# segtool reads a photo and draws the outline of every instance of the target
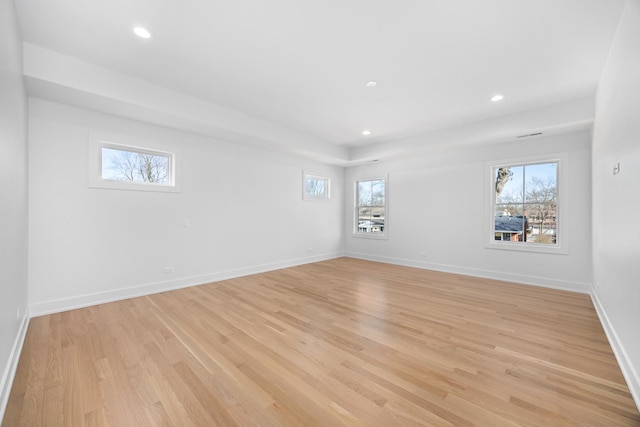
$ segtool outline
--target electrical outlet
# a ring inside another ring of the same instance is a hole
[[[166,267],[163,269],[164,273],[173,273],[175,271],[174,267],[170,266],[168,267]]]
[[[419,256],[424,257],[426,257],[426,252],[422,251],[420,253],[419,251]]]

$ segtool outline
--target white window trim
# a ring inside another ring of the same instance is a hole
[[[565,255],[569,253],[569,234],[567,224],[569,216],[569,211],[566,191],[569,174],[569,162],[567,153],[554,153],[556,154],[523,157],[494,161],[486,163],[487,178],[485,182],[485,206],[484,247],[490,249],[530,252]],[[554,245],[503,241],[496,241],[494,233],[495,215],[494,207],[495,203],[495,183],[494,168],[517,165],[537,164],[547,162],[558,162],[558,177],[557,196],[558,200],[557,211],[557,227],[558,243]]]
[[[302,190],[303,196],[303,200],[308,201],[330,201],[331,197],[331,178],[318,174],[312,173],[308,173],[303,170]],[[327,189],[327,196],[316,196],[310,195],[306,193],[306,180],[309,178],[318,179],[326,181]]]
[[[89,184],[89,188],[122,190],[177,193],[181,191],[179,175],[180,170],[179,163],[179,152],[173,150],[169,150],[159,144],[146,143],[137,139],[119,135],[111,135],[91,132],[89,140],[88,160]],[[102,147],[153,154],[164,156],[168,156],[170,160],[170,176],[169,183],[163,184],[140,182],[133,182],[104,179],[102,177]]]
[[[384,175],[367,176],[354,178],[353,183],[352,216],[352,237],[377,240],[388,240],[389,214],[389,174],[382,174]],[[374,180],[384,180],[385,184],[385,202],[384,206],[385,214],[385,224],[384,231],[378,234],[358,232],[357,221],[358,221],[357,212],[357,197],[358,193],[357,186],[358,182],[363,181],[371,181]]]

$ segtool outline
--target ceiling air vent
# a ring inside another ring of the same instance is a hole
[[[519,135],[516,137],[517,139],[530,137],[542,135],[542,132],[536,132],[534,133]]]

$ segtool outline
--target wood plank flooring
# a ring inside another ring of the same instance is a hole
[[[572,293],[351,259],[343,258],[35,318],[31,320],[2,426],[470,426],[621,426],[640,425],[640,417],[588,296]]]

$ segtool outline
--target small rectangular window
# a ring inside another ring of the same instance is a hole
[[[330,179],[326,177],[304,173],[303,176],[304,181],[303,190],[303,200],[328,200],[330,197]]]
[[[169,192],[175,192],[179,191],[176,180],[176,166],[177,160],[176,153],[152,148],[143,147],[121,142],[125,137],[111,137],[107,138],[100,136],[92,135],[90,147],[90,187],[100,188]]]
[[[357,234],[370,235],[384,235],[387,218],[386,213],[387,209],[386,202],[386,180],[382,177],[377,179],[357,180],[355,184],[355,197],[356,201],[355,212],[355,223],[354,232]]]

